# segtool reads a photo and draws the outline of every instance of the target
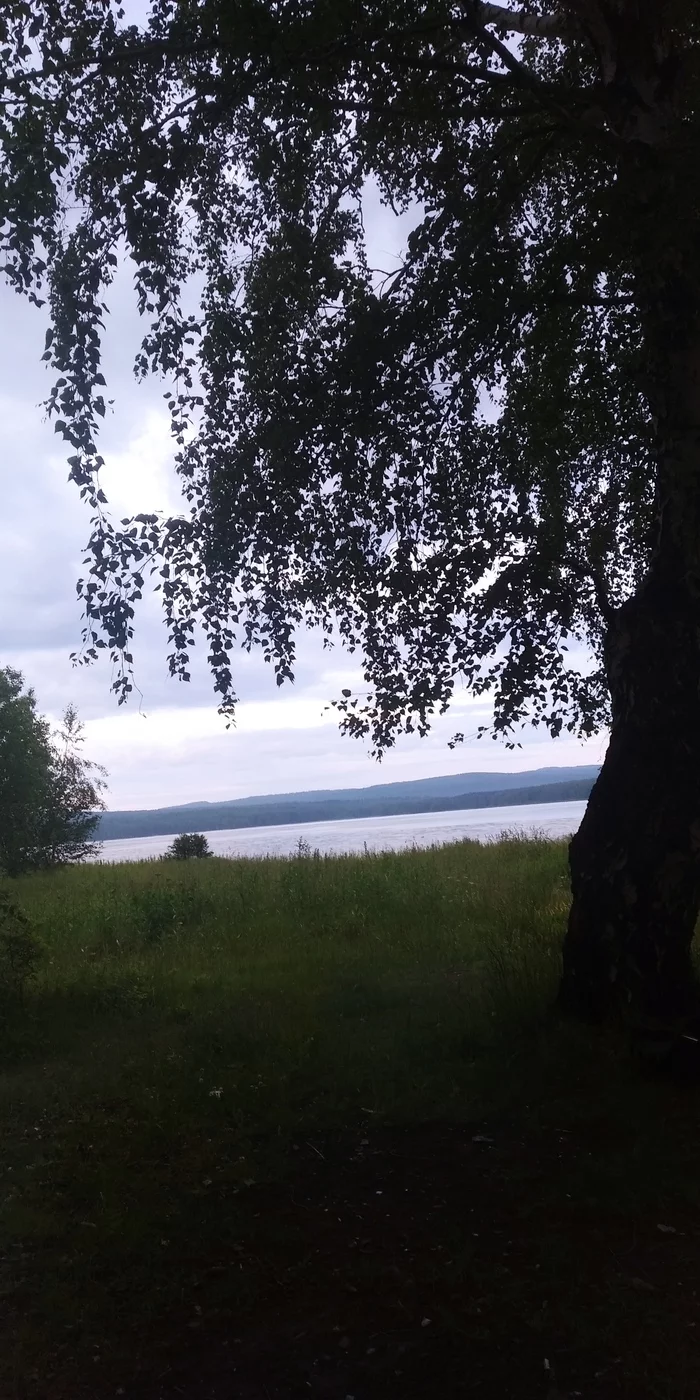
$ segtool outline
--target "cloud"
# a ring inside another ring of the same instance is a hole
[[[100,473],[100,481],[115,516],[140,512],[184,513],[187,508],[174,467],[174,456],[168,416],[165,410],[150,406],[145,409],[142,421],[134,435],[119,447],[104,450],[105,464]]]
[[[331,719],[323,715],[317,699],[291,697],[287,700],[241,705],[236,728],[228,730],[211,709],[155,711],[146,720],[133,713],[114,723],[111,719],[94,720],[87,725],[89,750],[110,772],[109,806],[114,808],[159,806],[202,800],[225,800],[249,795],[351,786],[470,771],[522,770],[545,766],[596,763],[602,759],[602,742],[548,741],[532,735],[519,751],[508,752],[488,740],[468,743],[450,752],[446,745],[455,727],[455,715],[439,719],[426,740],[403,736],[379,766],[360,742],[344,739]],[[471,705],[468,716],[474,728],[486,715],[485,709]]]

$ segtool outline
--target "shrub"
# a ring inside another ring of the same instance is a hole
[[[200,833],[184,833],[176,836],[171,845],[165,853],[164,859],[176,859],[181,860],[193,858],[205,858],[213,855],[206,836]]]
[[[135,891],[130,901],[133,927],[140,940],[147,943],[158,943],[165,934],[176,932],[182,922],[178,917],[175,892],[171,889],[153,887]]]
[[[8,893],[0,890],[0,994],[12,994],[23,1000],[26,984],[36,977],[39,964],[43,955],[42,946],[33,933],[29,919],[11,899]]]
[[[310,859],[308,858],[320,859],[321,855],[320,849],[312,848],[306,837],[300,836],[294,849],[293,856],[299,859]]]

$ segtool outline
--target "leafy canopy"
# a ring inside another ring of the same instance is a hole
[[[129,693],[133,615],[149,569],[157,570],[171,639],[170,669],[185,678],[196,621],[203,622],[221,706],[233,705],[232,650],[259,644],[282,682],[293,674],[295,630],[306,621],[361,653],[368,692],[339,701],[346,729],[371,735],[380,752],[401,728],[425,730],[462,682],[495,698],[494,732],[507,734],[522,718],[591,733],[607,715],[601,650],[606,618],[644,574],[653,541],[655,467],[643,337],[645,275],[696,216],[698,6],[695,0],[562,0],[561,6],[535,0],[522,12],[461,0],[152,0],[144,27],[131,26],[114,0],[5,0],[0,17],[0,225],[7,274],[17,289],[49,304],[45,357],[57,373],[49,408],[71,448],[70,473],[93,507],[93,529],[81,591],[86,613],[85,658],[106,646],[117,662],[120,699]],[[164,374],[189,512],[181,518],[111,522],[99,484],[98,426],[107,409],[100,358],[110,287],[126,254],[146,329],[135,372]],[[670,80],[681,72],[684,179],[673,210],[649,206],[646,173],[655,159],[639,122],[633,56],[647,41]],[[386,269],[371,266],[362,211],[369,188],[415,221],[402,262]],[[566,652],[574,638],[599,660],[577,668]]]

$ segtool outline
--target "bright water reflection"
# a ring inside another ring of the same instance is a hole
[[[337,854],[361,851],[366,847],[372,850],[395,849],[453,842],[467,838],[482,841],[495,840],[505,831],[540,832],[552,838],[563,838],[574,832],[580,823],[587,803],[581,801],[562,802],[376,817],[220,830],[207,833],[211,849],[219,856],[282,856],[294,853],[300,838],[322,853]],[[99,858],[109,862],[138,860],[161,855],[173,840],[172,834],[107,841],[103,843]]]

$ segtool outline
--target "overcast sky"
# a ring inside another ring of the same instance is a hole
[[[426,740],[406,736],[378,767],[362,742],[341,737],[325,705],[359,677],[355,664],[339,650],[324,653],[315,635],[300,638],[296,684],[278,691],[272,671],[259,656],[240,655],[236,664],[237,691],[241,698],[236,727],[228,730],[219,716],[201,648],[195,656],[190,685],[171,680],[167,674],[166,637],[155,597],[142,607],[134,653],[142,700],[120,708],[111,692],[109,663],[75,669],[68,656],[80,643],[81,616],[74,590],[90,520],[75,488],[67,482],[66,449],[41,409],[51,379],[41,362],[46,316],[0,284],[0,485],[3,507],[0,517],[0,664],[18,667],[35,690],[40,710],[55,720],[70,700],[86,722],[87,753],[109,769],[109,807],[150,807],[200,799],[217,800],[253,794],[356,785],[475,770],[512,770],[600,761],[605,740],[553,742],[537,731],[523,732],[521,748],[511,751],[487,738],[450,750],[446,743],[457,729],[471,735],[488,717],[488,708],[462,694]],[[161,387],[156,381],[137,386],[130,372],[139,332],[127,274],[123,273],[108,327],[104,368],[115,407],[103,430],[102,449],[106,462],[103,483],[116,517],[140,510],[177,509],[179,499]],[[389,267],[399,252],[405,230],[374,200],[367,209],[368,231],[378,263]]]

